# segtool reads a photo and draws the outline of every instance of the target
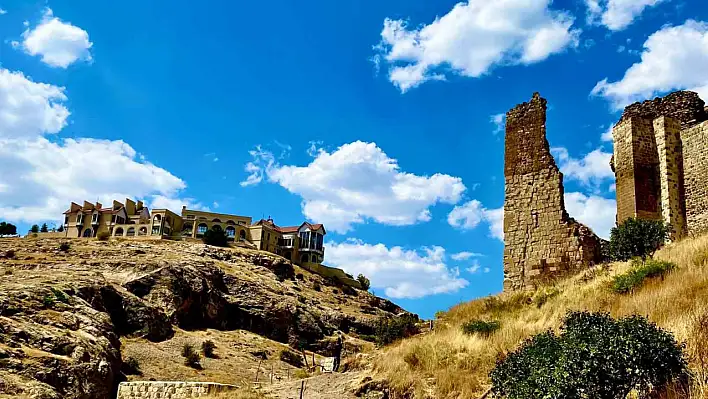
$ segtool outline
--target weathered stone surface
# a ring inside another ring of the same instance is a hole
[[[181,399],[205,397],[210,397],[218,393],[230,391],[238,388],[237,386],[203,382],[184,382],[142,381],[140,382],[124,382],[119,385],[117,399]]]
[[[614,150],[612,166],[616,176],[617,216],[619,223],[631,217],[654,220],[664,220],[670,227],[670,237],[674,240],[708,231],[708,154],[708,113],[702,100],[693,92],[679,91],[657,99],[633,104],[627,107],[621,119],[613,128]]]
[[[504,238],[505,242],[504,261],[505,279],[504,290],[529,288],[539,281],[550,279],[568,272],[592,265],[601,259],[601,240],[590,229],[571,218],[565,210],[564,199],[563,177],[557,167],[551,154],[546,136],[546,100],[535,93],[531,101],[517,106],[506,114],[505,167]]]

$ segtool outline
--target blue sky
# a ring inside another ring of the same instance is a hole
[[[427,318],[458,302],[501,291],[503,277],[501,227],[504,187],[503,164],[503,113],[538,91],[549,101],[548,138],[564,176],[569,213],[605,237],[614,221],[613,177],[608,165],[612,144],[606,133],[624,105],[678,89],[692,89],[708,95],[708,3],[696,0],[528,0],[437,2],[402,0],[334,2],[229,2],[215,6],[178,1],[167,3],[130,1],[115,3],[0,0],[0,219],[18,224],[24,232],[32,223],[57,222],[70,201],[134,197],[178,211],[181,205],[258,217],[272,216],[279,225],[299,224],[303,219],[324,223],[328,229],[325,263],[370,276],[374,291]]]

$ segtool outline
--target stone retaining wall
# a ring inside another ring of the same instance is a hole
[[[207,397],[216,393],[228,391],[238,388],[237,386],[224,384],[201,382],[180,382],[146,381],[139,381],[137,382],[124,382],[119,385],[117,399],[173,399],[194,398]]]

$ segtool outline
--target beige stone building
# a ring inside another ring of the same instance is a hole
[[[323,225],[305,222],[298,226],[279,227],[270,219],[262,219],[252,225],[252,217],[187,209],[183,207],[180,215],[168,209],[155,209],[151,211],[140,201],[126,199],[124,203],[114,201],[110,208],[105,208],[99,203],[84,202],[82,206],[73,202],[65,213],[64,228],[64,237],[95,237],[103,231],[113,237],[159,239],[201,239],[208,230],[223,230],[230,240],[257,249],[281,255],[294,263],[313,270],[321,266],[324,259],[324,238],[326,231]],[[332,272],[323,269],[326,275]]]
[[[708,232],[708,111],[703,100],[694,92],[678,91],[661,98],[630,105],[625,108],[622,118],[613,128],[614,152],[612,165],[616,178],[617,208],[617,219],[620,223],[630,217],[657,220],[662,219],[670,225],[670,237],[674,240],[687,236]]]

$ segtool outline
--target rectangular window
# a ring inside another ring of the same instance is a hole
[[[198,232],[199,234],[203,234],[207,232],[208,227],[204,225],[199,225],[198,228]]]
[[[160,231],[160,227],[159,226],[155,226],[154,228],[153,226],[152,233],[154,235],[159,235]]]
[[[82,224],[83,222],[83,214],[78,214],[77,219],[77,224]]]

